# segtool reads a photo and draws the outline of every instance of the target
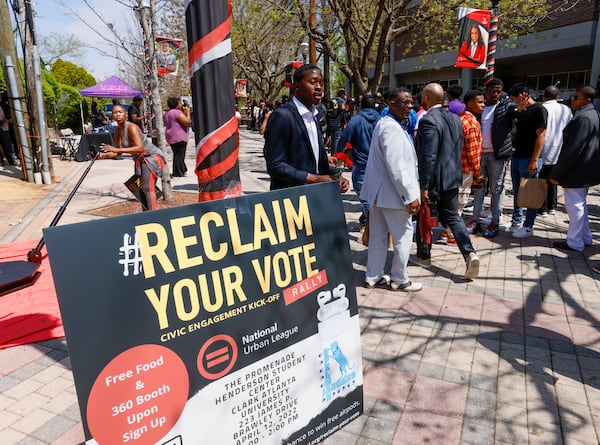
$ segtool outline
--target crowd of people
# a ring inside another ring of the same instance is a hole
[[[392,290],[419,291],[423,285],[410,280],[407,270],[409,260],[424,266],[431,264],[432,228],[439,221],[443,228],[442,234],[449,244],[456,244],[465,262],[464,279],[477,279],[480,261],[471,241],[473,234],[491,238],[499,236],[502,219],[505,176],[510,173],[514,200],[509,230],[515,239],[533,237],[536,216],[555,213],[557,205],[557,184],[563,187],[565,209],[569,217],[566,240],[554,242],[553,248],[579,252],[592,243],[586,200],[589,188],[600,183],[600,163],[599,116],[592,103],[597,91],[589,86],[578,88],[568,104],[559,102],[557,87],[548,85],[540,101],[533,97],[525,84],[519,83],[506,90],[500,78],[491,79],[483,88],[463,92],[461,86],[453,85],[446,91],[437,83],[427,84],[415,98],[407,88],[395,88],[382,95],[367,94],[354,99],[348,98],[344,89],[338,90],[335,98],[324,98],[322,72],[316,65],[305,65],[295,70],[293,96],[270,108],[265,102],[258,105],[248,128],[260,130],[265,138],[264,152],[272,189],[329,181],[339,181],[341,194],[349,189],[348,180],[335,175],[335,152],[349,153],[352,159],[352,184],[361,204],[360,226],[369,225],[368,253],[365,286],[388,285]],[[523,208],[518,205],[521,179],[540,177],[548,183],[547,195],[541,208]],[[389,244],[394,252],[390,273],[384,271]],[[490,195],[490,219],[483,219],[484,199]],[[473,203],[472,217],[463,214],[468,201]],[[413,237],[417,243],[416,256],[410,258]],[[600,272],[599,264],[593,270]]]

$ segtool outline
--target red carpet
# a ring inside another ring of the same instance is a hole
[[[31,286],[0,296],[0,349],[57,338],[65,337],[49,263],[44,249],[44,258],[38,270],[41,274],[38,280]],[[26,261],[28,252],[37,245],[38,240],[0,245],[0,263],[11,261]]]

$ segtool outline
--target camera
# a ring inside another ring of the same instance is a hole
[[[105,153],[105,151],[103,147],[104,144],[101,144],[99,148],[95,145],[90,144],[89,147],[88,157],[96,157],[98,153]]]

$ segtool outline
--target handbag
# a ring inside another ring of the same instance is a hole
[[[369,243],[369,212],[367,212],[366,220],[365,225],[361,239],[362,243],[365,247],[368,247]],[[392,234],[388,233],[388,248],[392,247],[392,242],[391,235]]]
[[[362,236],[362,244],[367,247],[368,247],[369,237],[369,212],[367,212],[366,220],[364,230]]]
[[[148,205],[145,194],[142,189],[142,179],[141,175],[135,174],[124,183],[124,184],[141,204],[144,210],[148,210]],[[162,191],[155,184],[155,192],[157,201],[162,195]]]
[[[542,178],[521,178],[517,198],[517,205],[520,207],[535,209],[539,209],[542,205],[547,195],[547,180]]]
[[[418,225],[419,235],[424,244],[431,245],[432,243],[432,233],[431,210],[429,204],[425,199],[421,205],[418,216]]]

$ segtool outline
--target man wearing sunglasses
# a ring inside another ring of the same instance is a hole
[[[566,127],[563,134],[563,143],[557,163],[550,173],[550,183],[562,185],[564,192],[565,208],[569,217],[569,222],[566,240],[553,243],[553,247],[568,251],[583,251],[585,246],[592,244],[592,234],[589,225],[587,203],[586,201],[589,187],[600,184],[600,141],[599,134],[600,122],[599,115],[592,103],[596,93],[595,89],[589,85],[576,90],[571,101],[571,107],[574,113],[573,118]]]

